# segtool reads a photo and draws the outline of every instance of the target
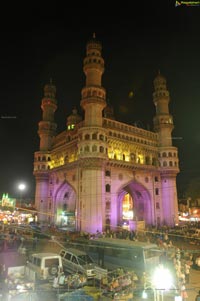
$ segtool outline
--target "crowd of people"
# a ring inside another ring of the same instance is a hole
[[[182,296],[183,301],[188,299],[186,285],[190,283],[190,274],[191,268],[200,269],[200,252],[189,252],[181,247],[183,241],[189,244],[194,242],[192,235],[190,235],[193,228],[200,228],[199,224],[185,226],[181,230],[181,227],[176,227],[173,229],[165,227],[159,228],[149,227],[142,231],[136,231],[119,228],[115,231],[108,230],[104,232],[97,231],[94,235],[90,235],[87,233],[79,233],[73,234],[73,239],[77,237],[83,237],[87,239],[93,239],[99,237],[104,237],[126,239],[133,241],[143,241],[155,243],[163,251],[159,261],[163,264],[170,267],[170,270],[174,271],[174,276],[176,279],[176,285]],[[3,231],[1,241],[2,251],[6,251],[10,248],[21,249],[19,248],[26,245],[26,238],[13,231]],[[33,237],[29,243],[29,247],[33,250],[37,250],[38,238]],[[62,237],[64,240],[66,236],[70,239],[72,238],[69,233],[63,233]],[[196,244],[199,249],[200,239],[195,239],[195,244]],[[60,276],[59,279],[55,280],[55,287],[56,285],[56,281],[61,281]],[[200,296],[197,297],[196,301],[200,301]],[[66,284],[70,279],[65,278]]]

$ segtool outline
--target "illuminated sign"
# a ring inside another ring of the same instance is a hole
[[[1,206],[4,207],[12,207],[14,208],[16,204],[16,199],[10,198],[9,199],[8,192],[7,194],[3,194],[1,202]]]
[[[192,6],[200,6],[200,1],[176,1],[175,4],[176,7],[181,5]]]

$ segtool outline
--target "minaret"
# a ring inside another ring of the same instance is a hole
[[[102,127],[103,123],[103,111],[106,106],[106,92],[101,83],[104,70],[104,61],[101,55],[102,47],[101,43],[97,41],[95,35],[93,35],[93,39],[89,40],[86,46],[86,56],[83,63],[83,68],[86,78],[86,83],[82,90],[81,106],[84,111],[84,117],[83,126],[78,130],[79,140],[78,145],[79,167],[79,185],[80,189],[79,194],[80,198],[77,208],[77,218],[79,222],[77,226],[79,230],[91,233],[95,233],[97,230],[102,231],[106,218],[104,214],[105,210],[105,204],[101,201],[105,199],[104,166],[105,163],[108,158],[107,151],[107,134],[106,129]]]
[[[53,139],[55,135],[57,126],[55,122],[54,121],[54,114],[57,108],[57,101],[55,97],[56,93],[56,88],[50,81],[50,84],[45,85],[44,90],[44,97],[42,101],[41,107],[43,111],[42,121],[39,122],[39,128],[38,132],[40,139],[40,151],[47,151],[51,150],[52,142]]]
[[[157,133],[158,133],[159,137],[158,141],[160,146],[171,146],[172,144],[171,134],[174,127],[173,123],[173,119],[171,115],[169,113],[169,104],[170,100],[169,93],[166,87],[166,80],[159,72],[155,79],[154,80],[154,87],[155,91],[153,94],[153,100],[156,107],[156,115],[154,118],[154,128]]]
[[[100,42],[96,40],[94,33],[93,38],[88,41],[86,48],[86,56],[84,62],[83,70],[85,74],[86,78],[86,84],[82,91],[82,96],[81,105],[85,112],[85,126],[102,126],[102,112],[106,105],[106,93],[105,89],[101,85],[101,81],[102,75],[104,71],[104,61],[101,55],[102,46]]]
[[[154,87],[153,100],[156,107],[156,114],[154,118],[154,129],[158,136],[159,162],[161,173],[161,189],[160,193],[162,196],[163,203],[162,204],[162,214],[161,219],[166,225],[173,226],[178,223],[178,202],[177,197],[176,178],[178,171],[179,173],[177,148],[172,145],[172,132],[174,128],[173,120],[172,116],[169,112],[169,105],[170,99],[169,92],[166,86],[166,79],[159,73],[154,80]]]
[[[56,93],[56,88],[50,81],[50,84],[45,85],[44,90],[44,96],[42,100],[41,107],[43,111],[42,119],[38,125],[38,134],[40,138],[40,150],[37,152],[35,152],[34,163],[34,173],[36,180],[35,205],[38,212],[38,217],[40,221],[47,221],[49,218],[46,213],[47,211],[48,201],[49,179],[49,174],[48,176],[49,168],[49,164],[51,160],[50,153],[52,147],[52,143],[55,135],[57,126],[54,120],[54,114],[57,108],[57,102],[55,97]]]

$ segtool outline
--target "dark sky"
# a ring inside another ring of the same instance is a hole
[[[86,43],[92,37],[93,31],[102,43],[105,62],[105,71],[102,82],[107,91],[107,96],[114,108],[116,119],[132,124],[137,122],[138,126],[152,129],[152,122],[155,111],[152,97],[153,89],[153,80],[159,71],[167,78],[167,85],[171,96],[170,111],[174,118],[175,128],[173,132],[174,143],[179,149],[180,166],[181,171],[177,179],[179,193],[184,191],[188,182],[193,178],[200,176],[200,117],[200,7],[183,6],[175,7],[175,1],[166,0],[150,1],[141,1],[107,2],[84,1],[81,5],[76,1],[72,4],[65,3],[61,6],[55,3],[39,4],[27,2],[27,7],[18,3],[2,8],[0,22],[0,74],[1,78],[0,103],[0,198],[3,192],[7,192],[14,197],[19,197],[17,186],[20,181],[26,182],[27,186],[26,197],[34,198],[33,153],[39,149],[39,141],[37,133],[38,123],[43,113],[40,108],[44,85],[52,78],[57,90],[58,109],[55,116],[58,127],[58,132],[64,130],[67,116],[71,114],[72,109],[75,104],[80,112],[81,90],[85,83],[85,79],[82,69]],[[131,91],[135,94],[132,98],[128,97]]]

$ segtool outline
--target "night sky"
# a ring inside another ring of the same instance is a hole
[[[64,3],[32,4],[28,1],[26,6],[17,4],[1,9],[0,28],[1,33],[0,44],[0,74],[1,78],[0,101],[0,198],[3,192],[7,192],[13,197],[19,197],[19,191],[17,187],[20,181],[24,181],[28,185],[24,197],[34,199],[35,183],[33,175],[33,161],[34,151],[39,150],[38,124],[43,114],[40,108],[44,85],[52,79],[57,88],[58,109],[55,115],[55,119],[58,125],[58,132],[65,130],[66,119],[71,112],[75,104],[80,114],[81,89],[85,84],[85,77],[82,70],[86,44],[95,31],[97,39],[101,41],[103,46],[102,55],[105,61],[105,72],[102,79],[102,83],[107,92],[107,97],[114,108],[115,116],[117,120],[139,126],[148,129],[153,129],[153,118],[155,111],[152,94],[153,90],[153,80],[159,71],[167,78],[167,86],[171,96],[170,111],[174,119],[173,144],[179,148],[180,167],[181,171],[177,178],[178,191],[181,196],[191,179],[200,176],[200,25],[200,7],[194,7],[183,5],[176,7],[174,1],[145,1],[141,1],[107,2],[84,1],[80,6],[75,0],[73,4]]]

